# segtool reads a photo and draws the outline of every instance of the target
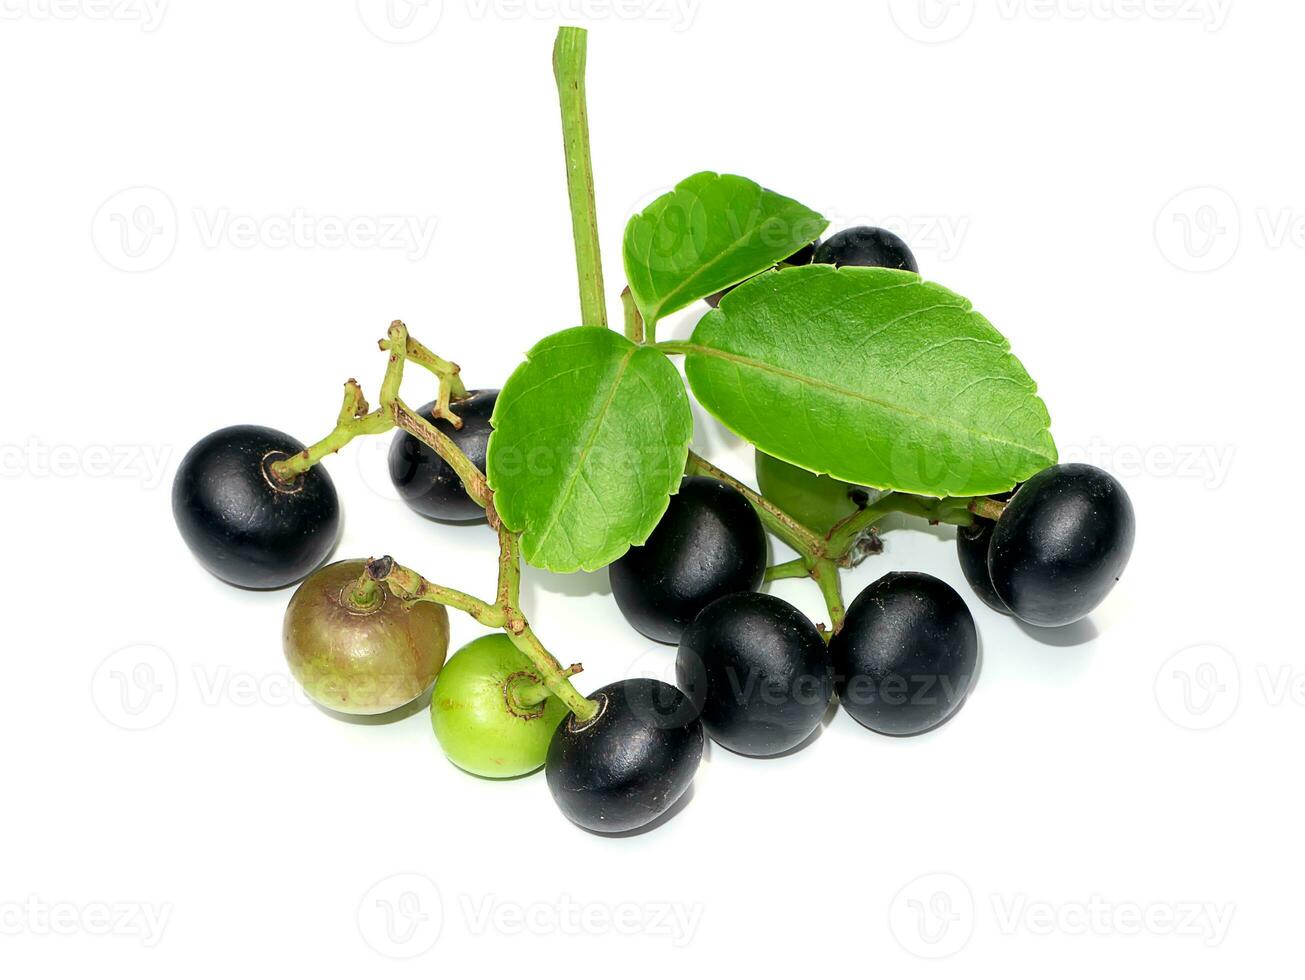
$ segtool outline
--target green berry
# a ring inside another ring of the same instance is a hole
[[[441,671],[431,700],[432,727],[444,753],[455,765],[475,775],[492,778],[510,778],[532,772],[543,766],[554,730],[569,711],[559,699],[550,695],[541,705],[521,705],[517,693],[542,681],[528,658],[516,648],[505,634],[483,636],[458,650]]]
[[[853,497],[858,488],[825,475],[818,475],[758,451],[756,453],[756,471],[759,488],[764,496],[791,516],[811,529],[823,534],[839,522],[857,512],[859,508]]]

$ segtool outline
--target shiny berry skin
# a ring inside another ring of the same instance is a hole
[[[816,249],[820,244],[818,240],[807,245],[780,263],[780,267],[811,265]],[[738,286],[732,286],[706,297],[705,301],[713,308],[718,308],[722,298]]]
[[[894,571],[867,587],[848,608],[843,626],[830,643],[842,705],[860,724],[885,735],[914,736],[940,725],[958,711],[969,692],[977,666],[978,638],[972,615],[960,596],[945,582],[924,573]]]
[[[572,713],[556,730],[549,747],[545,769],[548,786],[561,811],[578,826],[597,833],[623,833],[642,829],[668,811],[690,787],[704,750],[704,730],[694,708],[682,692],[668,684],[648,678],[635,678],[608,685],[589,696],[600,704],[599,713],[587,722],[578,722]]]
[[[287,486],[273,479],[268,465],[301,452],[305,444],[282,432],[261,426],[241,425],[218,430],[198,442],[182,460],[172,487],[172,510],[181,536],[199,562],[214,575],[236,586],[253,589],[277,589],[293,584],[322,564],[334,548],[340,532],[340,506],[332,480],[319,464]]]
[[[1046,469],[1028,480],[1010,500],[995,527],[988,553],[988,570],[996,593],[1018,618],[1036,626],[1053,627],[1068,625],[1090,614],[1113,589],[1129,560],[1135,537],[1135,513],[1127,492],[1115,478],[1099,468],[1084,464],[1063,464]]]
[[[526,707],[510,697],[513,686],[519,684],[538,685],[541,681],[530,660],[502,632],[475,639],[454,654],[439,673],[430,703],[433,730],[446,756],[460,768],[475,775],[490,778],[511,778],[532,772],[543,766],[553,733],[569,711],[557,697],[548,697],[542,704]]]
[[[632,548],[608,568],[613,597],[628,622],[647,637],[663,643],[678,643],[684,630],[704,608],[714,600],[733,593],[755,591],[763,580],[767,555],[766,537],[758,515],[740,492],[718,481],[703,477],[686,478],[645,545]]]
[[[994,521],[978,518],[973,525],[957,528],[957,555],[963,574],[975,593],[986,605],[1002,613],[1009,614],[1010,610],[997,594],[992,584],[988,569],[988,550],[996,525]]]
[[[296,590],[283,620],[283,650],[292,674],[312,699],[324,707],[349,715],[375,715],[395,710],[421,697],[435,681],[447,654],[449,631],[448,611],[432,602],[407,605],[393,596],[384,586],[376,586],[373,602],[363,608],[349,601],[363,575],[367,561],[351,560],[331,564],[310,575]]]
[[[877,267],[919,272],[918,265],[909,247],[899,236],[885,229],[863,226],[841,231],[824,241],[816,250],[813,263],[841,266]]]
[[[456,472],[433,450],[408,433],[400,430],[392,442],[388,460],[391,479],[404,502],[422,516],[445,523],[476,524],[486,521],[485,511],[468,496]],[[450,409],[463,421],[462,429],[455,429],[451,423],[433,416],[434,402],[421,407],[418,414],[450,438],[483,473],[486,467],[487,445],[492,430],[490,423],[499,390],[478,390],[451,404]]]
[[[975,516],[974,524],[957,528],[957,551],[959,563],[968,583],[983,602],[998,612],[1009,615],[1010,611],[993,588],[988,569],[988,550],[995,527],[995,521]],[[1006,501],[1014,494],[1010,492],[991,495],[992,499]]]
[[[704,609],[682,636],[676,660],[677,682],[700,712],[705,731],[715,741],[734,752],[750,756],[774,756],[799,746],[818,728],[835,691],[832,657],[819,631],[805,615],[784,600],[762,593],[738,593],[719,599]]]

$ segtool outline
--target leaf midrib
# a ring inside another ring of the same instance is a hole
[[[600,411],[595,415],[573,469],[567,480],[564,491],[555,498],[555,506],[551,508],[546,526],[538,532],[538,549],[542,550],[556,528],[562,514],[570,500],[573,490],[588,457],[596,441],[598,434],[614,400],[623,378],[639,348],[631,347],[622,357],[616,370],[609,391]]]
[[[807,376],[757,359],[692,342],[688,342],[676,347],[689,355],[698,354],[749,367],[872,405],[893,412],[946,428],[950,428],[984,441],[1022,450],[1047,459],[1051,458],[1044,449],[969,428],[954,420],[917,411],[820,379]]]
[[[686,277],[678,287],[663,296],[662,302],[652,309],[651,318],[654,323],[660,320],[674,297],[681,295],[708,272],[724,260],[731,257],[756,238],[767,224],[790,211],[786,210],[769,216],[763,220],[757,231],[748,236],[737,238],[726,248]],[[655,287],[651,266],[645,257],[645,265],[649,273],[649,283]],[[766,269],[775,263],[768,263]],[[816,214],[804,208],[808,213]],[[782,261],[782,255],[776,262]]]

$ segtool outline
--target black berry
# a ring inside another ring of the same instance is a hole
[[[803,743],[818,727],[834,694],[834,672],[829,650],[816,627],[801,612],[780,598],[758,593],[739,593],[717,600],[704,609],[685,632],[679,646],[676,665],[678,685],[700,711],[704,727],[711,738],[732,751],[751,756],[769,756],[787,751]]]
[[[485,511],[468,496],[456,471],[433,450],[408,433],[400,431],[393,440],[389,455],[389,468],[392,481],[405,503],[420,515],[445,523],[472,524],[486,521]],[[464,424],[460,430],[442,418],[436,421],[433,414],[434,402],[423,406],[418,413],[451,439],[479,470],[485,471],[491,419],[499,390],[477,390],[449,406]]]
[[[301,580],[326,560],[338,540],[341,510],[332,480],[322,467],[317,465],[288,485],[275,480],[268,466],[303,451],[305,445],[283,432],[259,426],[241,425],[221,429],[205,437],[188,452],[179,467],[172,490],[173,515],[184,541],[201,564],[217,577],[238,586],[255,589],[277,589]]]
[[[579,722],[572,713],[558,727],[550,743],[545,766],[547,784],[562,813],[579,826],[598,833],[619,833],[641,829],[669,810],[691,785],[704,749],[703,729],[694,709],[682,692],[663,682],[640,677],[608,685],[590,696],[600,704],[599,713],[587,722]]]
[[[628,622],[643,634],[659,642],[678,643],[684,630],[710,602],[732,593],[756,591],[764,575],[767,553],[765,534],[756,512],[740,492],[712,478],[696,477],[686,479],[646,544],[633,548],[608,568],[614,598]]]
[[[837,266],[883,267],[918,272],[918,265],[909,247],[898,235],[884,229],[864,226],[845,230],[832,236],[817,248],[813,260],[814,264],[827,264]]]
[[[1029,479],[1009,501],[993,532],[988,551],[988,569],[996,594],[1017,617],[1031,624],[1050,627],[1068,625],[1088,615],[1104,600],[1120,577],[1131,555],[1135,534],[1135,514],[1127,493],[1114,476],[1087,464],[1066,464],[1049,468]]]
[[[889,735],[915,735],[940,725],[959,709],[968,694],[977,666],[978,642],[973,618],[961,597],[947,583],[925,573],[897,572],[884,576],[862,592],[847,610],[845,622],[830,643],[842,704],[857,721],[875,731]]]

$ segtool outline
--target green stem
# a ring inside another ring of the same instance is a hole
[[[425,368],[436,376],[439,382],[439,388],[434,410],[435,417],[447,420],[457,429],[462,429],[462,421],[451,409],[451,402],[467,397],[468,391],[460,378],[460,366],[436,355],[417,340],[409,336],[406,328],[401,321],[395,321],[391,326],[390,336],[379,344],[382,350],[391,350],[402,344],[404,351],[404,359]],[[397,387],[392,396],[397,397]]]
[[[290,486],[301,476],[327,456],[337,452],[359,436],[384,433],[394,426],[388,414],[383,408],[369,414],[361,389],[355,380],[351,379],[346,384],[344,403],[336,426],[325,438],[290,457],[272,463],[267,467],[274,480]]]
[[[830,636],[837,633],[842,627],[846,612],[841,592],[841,577],[836,563],[829,559],[821,559],[811,568],[810,575],[820,589],[828,610],[831,620],[828,632]]]
[[[654,342],[651,338],[648,342],[669,355],[674,354],[679,354],[684,355],[692,352],[698,347],[689,341],[670,341]]]
[[[797,578],[804,578],[810,576],[810,567],[804,558],[800,557],[789,561],[768,567],[763,578],[766,582]]]
[[[542,644],[529,626],[522,619],[519,630],[507,629],[507,637],[522,653],[530,659],[539,673],[547,690],[560,699],[581,722],[590,720],[598,712],[599,704],[582,696],[568,678],[576,672],[575,667],[564,669]]]
[[[625,319],[625,335],[631,342],[642,345],[645,341],[644,322],[635,302],[630,289],[627,285],[621,294]]]
[[[342,600],[347,607],[356,612],[363,613],[375,610],[383,596],[381,585],[365,570],[359,579],[348,593],[342,596]]]
[[[461,610],[486,627],[503,628],[507,619],[506,613],[498,606],[462,592],[429,581],[414,571],[400,565],[388,556],[368,562],[366,573],[373,581],[384,583],[397,598],[405,602],[431,602]]]
[[[585,75],[587,55],[587,32],[582,28],[562,27],[558,33],[553,54],[554,72],[560,100],[569,197],[578,275],[583,325],[604,327],[608,326],[597,224],[594,181],[586,100]]]
[[[688,456],[686,471],[691,474],[711,477],[725,483],[740,492],[755,509],[763,523],[768,529],[810,562],[816,561],[826,555],[825,542],[820,536],[735,478],[691,451]]]
[[[597,703],[584,698],[569,681],[569,677],[581,671],[581,666],[577,664],[565,669],[541,643],[530,627],[520,607],[521,558],[519,536],[498,524],[497,531],[500,544],[499,570],[497,600],[507,617],[503,627],[512,643],[531,660],[547,689],[560,698],[582,722],[591,718],[598,709]]]

